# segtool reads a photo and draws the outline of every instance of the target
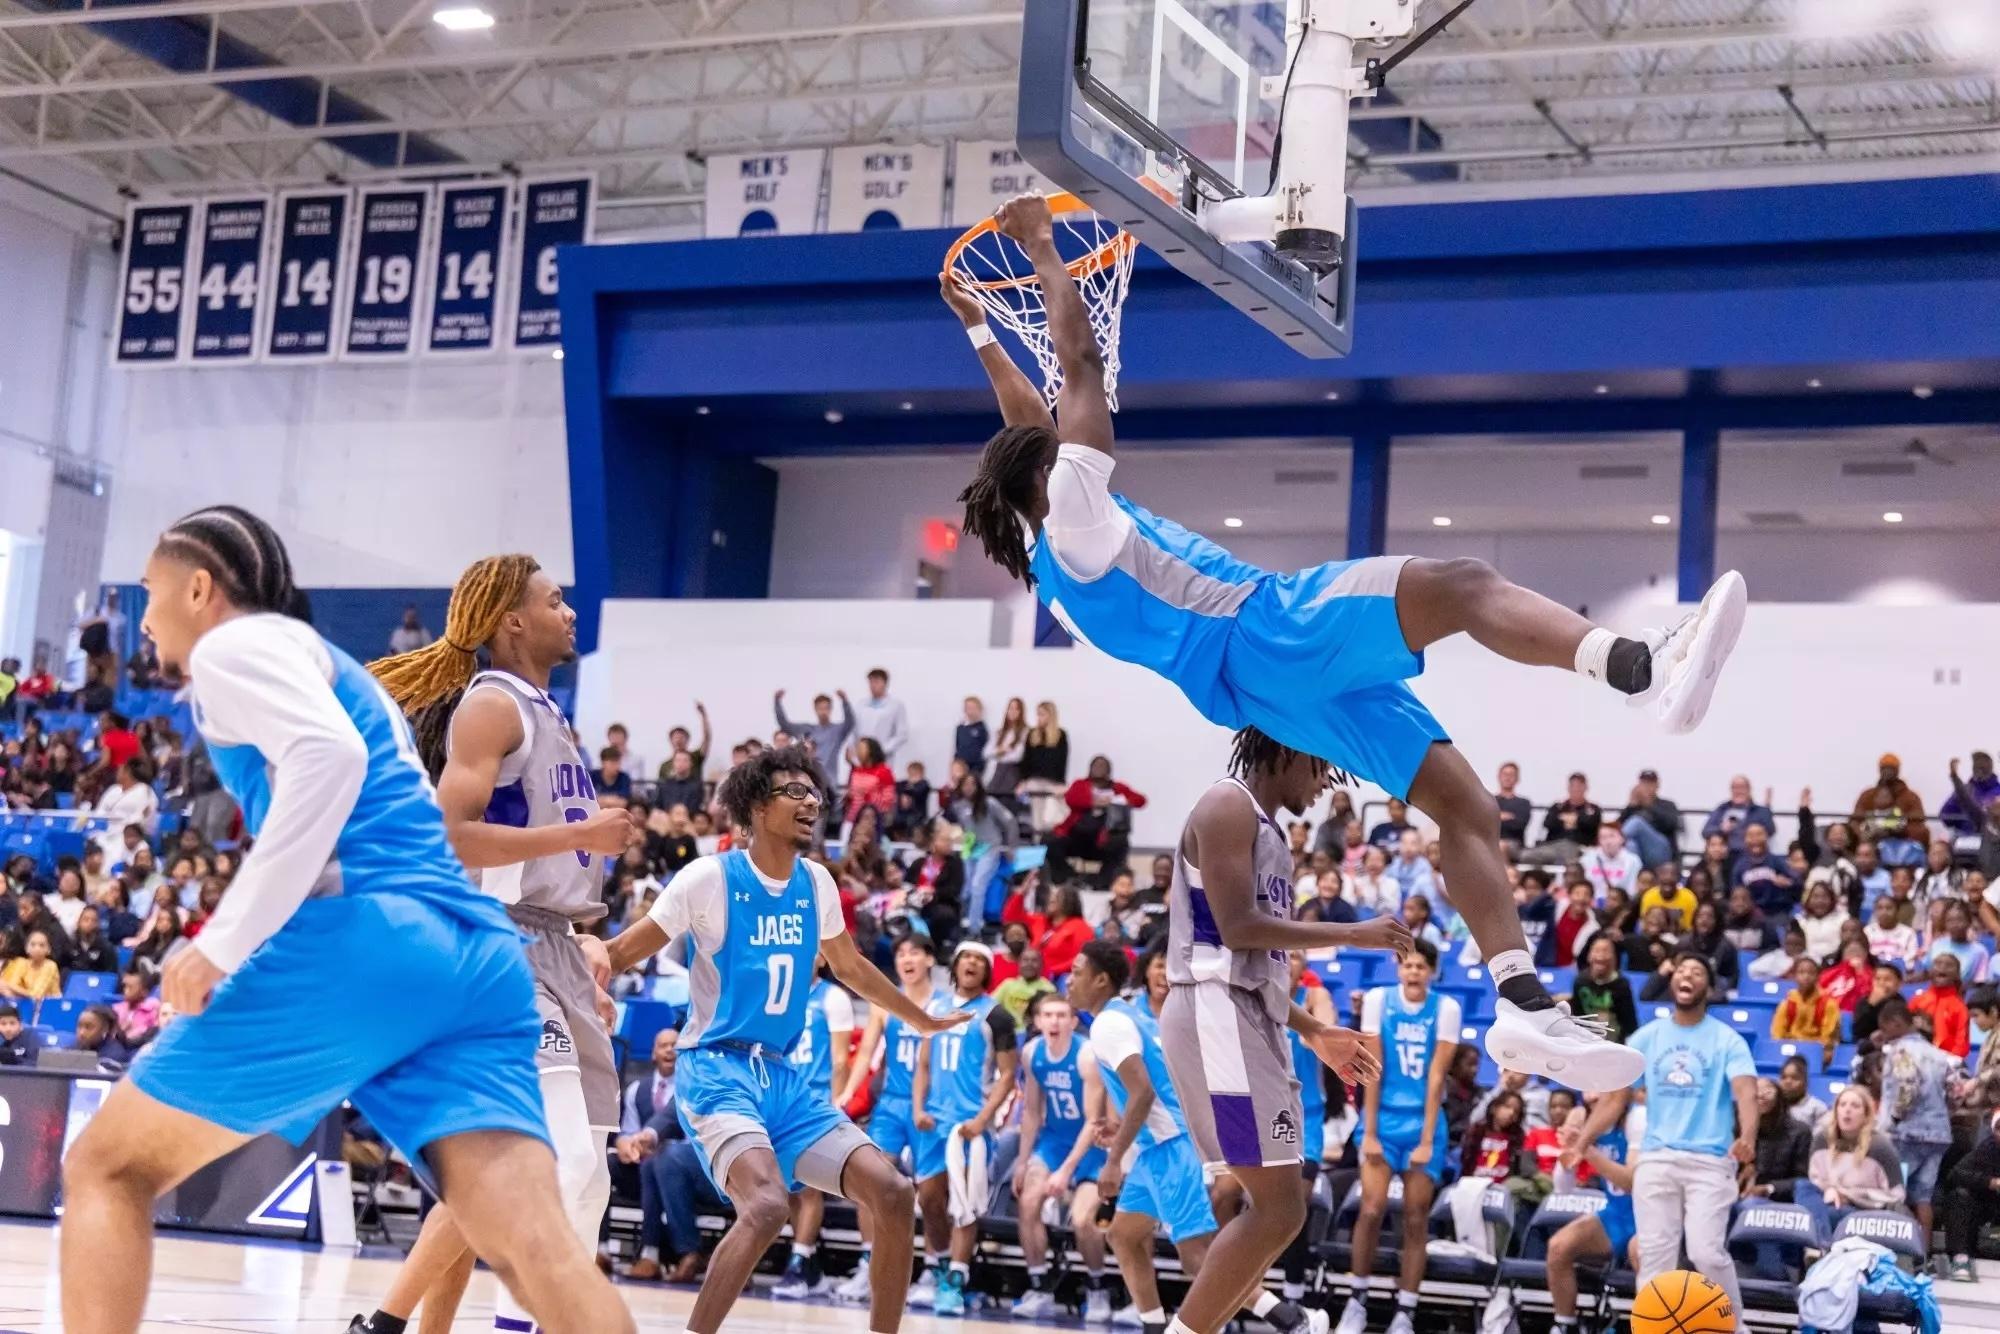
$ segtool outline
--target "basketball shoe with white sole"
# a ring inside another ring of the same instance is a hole
[[[1638,637],[1651,648],[1651,682],[1647,690],[1629,698],[1633,707],[1652,706],[1665,731],[1678,734],[1692,731],[1706,716],[1720,672],[1739,639],[1747,605],[1747,587],[1740,573],[1732,570],[1722,575],[1708,591],[1698,609],[1670,628],[1643,630]]]
[[[1335,1329],[1335,1334],[1365,1334],[1367,1327],[1367,1313],[1365,1303],[1357,1296],[1350,1296]]]
[[[1541,1076],[1587,1093],[1629,1088],[1645,1071],[1645,1059],[1637,1050],[1611,1040],[1606,1022],[1595,1016],[1575,1017],[1564,1003],[1545,1010],[1528,1011],[1503,998],[1496,1001],[1496,1016],[1485,1037],[1485,1049],[1499,1066]]]

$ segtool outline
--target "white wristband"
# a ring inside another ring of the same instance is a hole
[[[966,328],[966,332],[971,345],[976,349],[982,349],[997,343],[997,338],[987,323],[983,323]]]

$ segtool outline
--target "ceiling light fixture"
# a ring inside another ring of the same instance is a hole
[[[901,401],[899,405],[900,410],[905,412],[912,411],[915,405],[910,401]]]
[[[1823,381],[1817,377],[1812,377],[1807,382],[1807,387],[1811,389],[1819,389],[1823,387]]]
[[[559,362],[563,360],[565,354],[563,348],[557,348],[551,351],[552,359]]]
[[[1238,529],[1244,526],[1244,522],[1240,517],[1230,516],[1224,518],[1223,522],[1225,527],[1232,529]]]
[[[1672,524],[1672,519],[1670,515],[1666,514],[1655,514],[1651,516],[1651,523],[1660,526],[1666,526]]]
[[[710,414],[711,410],[710,406],[705,405],[698,405],[695,409],[696,415],[705,416]]]
[[[1885,523],[1896,524],[1903,523],[1905,515],[1899,511],[1889,511],[1882,514],[1882,519]]]
[[[1919,384],[1913,387],[1912,393],[1921,400],[1927,400],[1931,398],[1935,391],[1932,386]]]
[[[1606,384],[1599,384],[1595,386],[1594,393],[1601,396],[1606,395],[1610,392],[1610,387]]]
[[[1325,400],[1330,401],[1339,401],[1341,396],[1339,391],[1327,391],[1324,395]]]
[[[1434,516],[1431,522],[1434,527],[1443,528],[1450,527],[1452,523],[1451,517],[1439,515],[1441,516]]]
[[[496,22],[494,16],[484,9],[477,6],[453,6],[436,10],[432,16],[434,22],[449,31],[456,32],[484,31],[493,28]]]
[[[828,409],[823,414],[823,419],[830,424],[839,424],[844,421],[844,413],[837,409]]]

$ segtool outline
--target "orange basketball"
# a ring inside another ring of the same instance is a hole
[[[1630,1316],[1632,1334],[1734,1334],[1738,1319],[1725,1289],[1697,1272],[1678,1270],[1657,1276],[1638,1292]]]

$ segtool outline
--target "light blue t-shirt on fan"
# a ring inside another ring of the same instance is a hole
[[[1646,1058],[1647,1068],[1641,1082],[1647,1093],[1647,1123],[1641,1153],[1669,1150],[1724,1156],[1737,1137],[1732,1079],[1757,1073],[1750,1048],[1742,1036],[1711,1015],[1695,1026],[1682,1026],[1669,1017],[1654,1020],[1641,1028],[1628,1042]]]

